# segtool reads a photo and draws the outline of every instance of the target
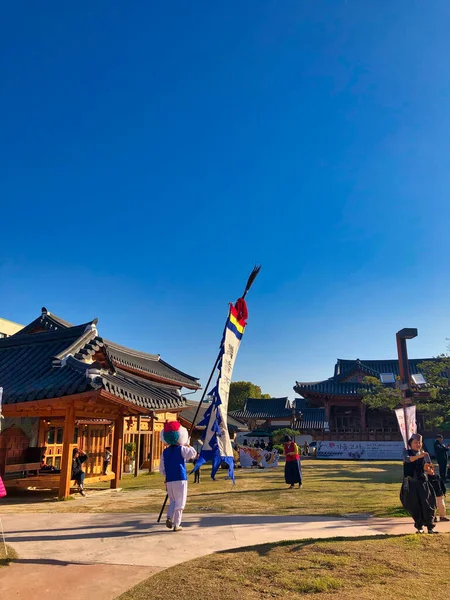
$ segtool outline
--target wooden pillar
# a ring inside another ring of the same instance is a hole
[[[330,419],[330,405],[329,400],[325,400],[325,419],[328,424],[329,428],[331,428]]]
[[[141,430],[141,415],[139,415],[137,419],[137,440],[135,458],[135,463],[134,476],[137,477],[139,473],[140,456],[140,452]]]
[[[366,406],[362,401],[360,407],[361,428],[363,430],[365,430],[367,426],[366,423]]]
[[[155,426],[154,428],[155,420],[154,416],[152,413],[151,423],[150,438],[150,442],[149,455],[150,453],[149,462],[149,473],[153,473],[154,448],[155,438]]]
[[[70,488],[72,468],[72,455],[74,446],[73,442],[75,425],[75,408],[73,403],[69,403],[66,408],[63,439],[63,446],[61,462],[61,470],[59,488],[59,499],[70,497]]]
[[[120,415],[115,419],[114,434],[114,439],[112,453],[112,470],[114,473],[114,479],[111,480],[110,485],[111,489],[117,489],[119,486],[122,473],[123,449],[123,441],[124,419],[122,415]]]

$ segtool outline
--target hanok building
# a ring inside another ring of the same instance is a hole
[[[234,411],[229,414],[233,417],[247,424],[250,430],[254,430],[261,427],[268,430],[286,427],[291,427],[294,417],[294,410],[288,398],[285,397],[281,398],[272,398],[268,399],[252,398],[247,399],[243,409]]]
[[[108,480],[112,488],[118,488],[122,470],[124,429],[139,438],[138,451],[150,455],[151,465],[157,465],[162,448],[159,434],[165,421],[175,419],[186,403],[180,391],[184,387],[194,390],[199,389],[198,380],[172,367],[158,356],[135,351],[103,339],[97,332],[97,319],[78,326],[74,326],[43,309],[40,317],[10,337],[0,339],[0,384],[3,388],[2,408],[4,419],[0,436],[0,474],[5,475],[6,486],[11,485],[55,488],[59,490],[59,497],[68,497],[71,485],[72,450],[76,446],[89,454],[86,471],[86,482]],[[105,446],[112,446],[112,472],[102,476]],[[39,471],[39,463],[43,452],[48,466],[54,467],[58,472]]]
[[[311,407],[302,399],[296,399],[292,404],[287,397],[266,399],[252,398],[247,399],[243,409],[231,412],[231,416],[245,422],[252,431],[256,437],[264,437],[264,434],[269,434],[274,430],[282,428],[289,428],[294,430],[298,430],[301,434],[305,433],[310,434],[327,429],[328,425],[325,420],[325,412],[323,408],[317,408]]]
[[[362,390],[370,387],[362,382],[366,376],[375,377],[379,379],[382,374],[391,374],[395,377],[399,375],[399,367],[398,360],[346,360],[338,359],[334,371],[334,375],[328,379],[316,382],[295,382],[294,391],[302,397],[302,411],[307,407],[322,407],[328,427],[321,432],[320,439],[333,439],[337,436],[347,435],[360,440],[376,440],[396,441],[401,439],[394,411],[372,409],[362,402]],[[418,374],[418,364],[433,359],[410,359],[409,363],[411,375]],[[423,417],[418,414],[418,423],[419,429],[424,429]]]

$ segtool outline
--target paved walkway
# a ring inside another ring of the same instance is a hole
[[[167,567],[210,553],[249,545],[293,539],[342,536],[347,537],[372,535],[413,533],[411,519],[340,518],[250,515],[185,515],[184,532],[174,533],[156,523],[156,515],[112,513],[106,514],[86,514],[74,513],[58,514],[36,513],[32,514],[7,514],[2,517],[7,541],[19,554],[19,560],[7,568],[0,569],[0,588],[2,598],[23,600],[45,596],[45,600],[76,600],[86,595],[96,600],[112,600],[138,582]],[[439,531],[450,532],[450,523],[438,524]]]

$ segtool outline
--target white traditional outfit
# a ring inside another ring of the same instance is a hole
[[[170,502],[167,514],[166,526],[171,529],[178,532],[181,528],[182,514],[186,504],[188,484],[187,478],[186,461],[191,460],[196,458],[197,454],[196,450],[192,447],[188,445],[188,431],[176,421],[172,421],[165,424],[161,437],[168,446],[162,453],[160,464],[160,472],[165,478],[167,490]]]

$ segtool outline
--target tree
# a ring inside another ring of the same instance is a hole
[[[299,431],[295,431],[289,428],[283,428],[273,431],[272,437],[272,440],[274,444],[280,444],[284,442],[284,436],[288,436],[293,438],[300,433]]]
[[[232,382],[230,386],[229,401],[228,409],[231,411],[239,410],[243,409],[247,398],[257,398],[268,399],[272,397],[268,394],[262,394],[261,387],[250,382],[238,381],[240,382]]]
[[[443,354],[433,361],[425,361],[418,365],[418,369],[423,375],[427,384],[427,389],[431,397],[422,399],[418,405],[418,409],[429,414],[426,422],[428,427],[440,427],[446,430],[450,425],[450,356]]]
[[[418,412],[425,413],[426,417],[425,422],[427,428],[437,427],[450,428],[450,355],[440,355],[436,360],[423,362],[418,365],[419,372],[423,374],[427,384],[424,390],[430,394],[426,397],[415,396],[414,401]],[[362,382],[370,387],[366,389],[361,388],[362,401],[372,408],[392,410],[402,405],[402,393],[399,387],[399,377],[394,387],[386,386],[376,377],[365,377]]]
[[[360,392],[362,396],[362,402],[372,408],[393,410],[402,404],[402,393],[398,386],[399,378],[396,378],[397,382],[396,387],[389,387],[381,383],[381,382],[377,377],[365,376],[362,383],[370,387],[368,389],[364,388],[360,388]]]

